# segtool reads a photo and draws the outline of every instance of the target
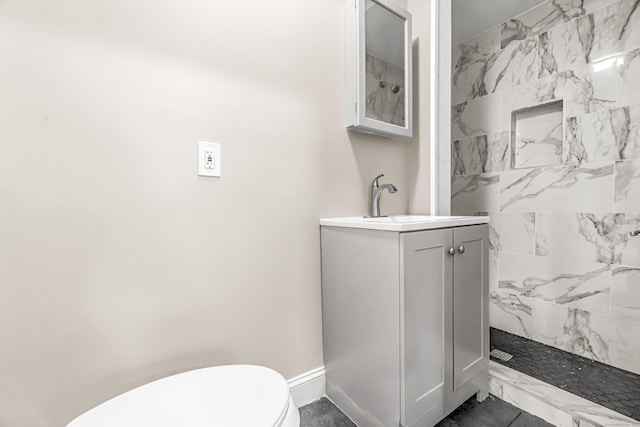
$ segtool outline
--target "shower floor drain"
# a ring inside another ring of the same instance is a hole
[[[502,361],[507,362],[514,357],[512,355],[508,353],[497,349],[493,349],[490,353],[490,356],[498,359]]]

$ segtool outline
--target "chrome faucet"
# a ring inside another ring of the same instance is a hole
[[[373,179],[371,186],[371,196],[370,217],[380,217],[380,198],[382,191],[386,188],[391,194],[396,192],[399,190],[393,185],[388,183],[381,185],[378,184],[378,179],[384,176],[382,173]]]

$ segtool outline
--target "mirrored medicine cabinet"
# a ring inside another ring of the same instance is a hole
[[[346,127],[351,130],[382,135],[388,137],[412,137],[412,99],[411,14],[389,0],[346,0]]]

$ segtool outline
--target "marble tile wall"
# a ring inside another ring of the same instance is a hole
[[[640,258],[640,236],[632,237],[629,232],[640,228],[640,0],[549,0],[457,46],[453,52],[452,99],[452,214],[483,214],[490,215],[490,321],[492,326],[640,374]],[[537,118],[526,115],[519,136],[513,127],[514,113],[551,104],[561,106],[559,112]]]

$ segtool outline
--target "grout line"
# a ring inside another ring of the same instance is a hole
[[[512,421],[508,423],[506,427],[509,427],[510,426],[522,415],[523,411],[521,410]]]

